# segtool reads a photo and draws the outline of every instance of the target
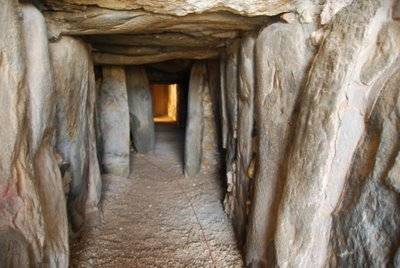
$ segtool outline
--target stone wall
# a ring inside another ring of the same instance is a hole
[[[72,225],[74,230],[79,230],[87,219],[96,219],[97,217],[102,185],[97,153],[94,115],[96,98],[93,64],[88,46],[80,40],[70,37],[64,37],[60,40],[50,44],[50,50],[52,57],[52,65],[54,69],[55,90],[57,95],[56,101],[57,105],[56,124],[56,149],[62,159],[62,172],[68,198],[68,208]]]
[[[360,266],[383,266],[398,264],[397,250],[399,233],[397,211],[398,207],[396,158],[398,149],[393,135],[398,135],[395,111],[398,92],[394,87],[398,70],[398,25],[391,17],[393,2],[372,0],[338,4],[327,2],[320,16],[325,25],[306,23],[295,14],[285,14],[280,17],[285,21],[271,24],[257,34],[253,59],[248,36],[242,37],[239,52],[251,55],[236,62],[231,51],[238,51],[234,42],[220,64],[226,74],[221,81],[224,109],[221,113],[227,148],[227,155],[234,155],[233,165],[227,162],[227,173],[228,191],[225,204],[228,214],[232,217],[238,234],[245,242],[246,263],[251,267],[268,267],[277,265],[281,267],[308,267],[337,266],[344,267],[356,264]],[[255,142],[250,144],[248,132],[245,137],[241,119],[249,112],[244,103],[251,79],[255,80],[254,106]],[[237,90],[238,112],[237,147],[229,148],[229,135],[235,137],[235,130],[229,125],[236,122],[231,112],[234,102],[229,100],[232,87]],[[250,151],[255,153],[256,167],[254,175],[252,161],[243,162],[243,156]],[[235,76],[247,82],[234,85],[229,79]],[[245,202],[251,205],[250,212],[246,212]],[[252,74],[247,73],[254,68]]]
[[[0,249],[0,266],[68,266],[68,240],[67,205],[73,231],[77,231],[98,212],[101,190],[101,181],[97,147],[101,148],[101,161],[104,171],[124,176],[129,176],[130,128],[127,82],[123,65],[141,64],[179,58],[196,60],[191,73],[185,159],[185,173],[191,175],[218,165],[217,156],[220,144],[225,151],[223,180],[227,183],[225,209],[232,219],[249,267],[400,266],[399,167],[399,97],[400,45],[399,2],[392,0],[314,1],[253,0],[249,1],[164,1],[134,1],[48,0],[40,1],[41,12],[31,5],[23,5],[14,0],[0,0],[0,125]],[[147,82],[142,70],[141,74],[128,75],[128,87],[138,85],[147,92]],[[138,106],[134,96],[132,113],[149,120],[149,105]],[[105,65],[96,91],[93,62]],[[149,136],[142,151],[151,150],[153,138],[144,133],[133,136]],[[95,129],[95,115],[100,126]]]
[[[66,208],[60,173],[53,148],[55,104],[55,93],[47,39],[46,26],[42,15],[37,9],[30,5],[22,6],[15,1],[0,1],[0,56],[0,121],[3,126],[0,131],[1,148],[0,163],[0,245],[1,249],[0,258],[0,266],[11,267],[68,266],[68,230]]]

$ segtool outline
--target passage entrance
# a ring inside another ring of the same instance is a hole
[[[173,123],[177,122],[178,102],[178,84],[152,84],[151,87],[151,91],[153,102],[153,108],[154,122],[164,122]]]

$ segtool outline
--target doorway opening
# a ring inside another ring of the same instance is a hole
[[[178,103],[178,84],[153,84],[150,86],[151,90],[154,122],[157,123],[177,123]]]

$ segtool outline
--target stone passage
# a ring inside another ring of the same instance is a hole
[[[241,257],[236,244],[231,223],[224,213],[221,202],[222,196],[222,189],[219,184],[218,174],[204,173],[191,177],[183,177],[182,172],[182,163],[178,153],[183,134],[177,135],[176,130],[170,128],[157,133],[157,142],[154,154],[142,155],[138,154],[134,156],[131,162],[131,170],[136,170],[128,179],[111,175],[104,175],[103,180],[105,185],[103,194],[104,198],[102,208],[104,215],[102,224],[94,228],[84,230],[81,238],[73,243],[71,249],[72,267],[242,267]]]

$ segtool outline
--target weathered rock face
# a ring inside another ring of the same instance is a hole
[[[281,266],[301,265],[306,266],[321,266],[325,263],[328,252],[328,244],[331,225],[331,214],[337,203],[343,188],[347,171],[351,162],[352,156],[364,129],[364,115],[368,106],[368,100],[373,91],[367,86],[359,86],[357,68],[362,62],[362,52],[372,35],[377,35],[373,31],[378,9],[382,3],[378,1],[357,1],[337,14],[319,50],[308,75],[306,86],[300,105],[299,116],[293,146],[288,160],[286,184],[280,206],[278,218],[278,227],[276,235],[277,264]],[[350,15],[357,12],[357,16]]]
[[[399,151],[398,136],[399,130],[399,120],[398,116],[400,100],[397,86],[400,81],[399,68],[386,85],[379,99],[368,123],[367,134],[357,151],[351,173],[348,179],[348,184],[344,193],[345,198],[334,216],[333,227],[331,234],[332,252],[330,262],[331,266],[344,266],[352,264],[362,265],[366,264],[376,267],[382,267],[396,264],[395,255],[400,237],[399,224],[400,224],[399,193],[394,182],[398,181],[399,176],[396,158]]]
[[[59,1],[49,0],[39,1],[47,23],[48,33],[42,14],[30,5],[21,6],[15,1],[0,1],[0,126],[0,250],[0,266],[68,266],[67,218],[62,184],[68,193],[68,206],[74,231],[98,213],[101,185],[96,145],[96,135],[101,149],[101,161],[105,172],[127,177],[129,172],[130,121],[134,145],[138,152],[148,152],[154,147],[154,130],[148,79],[143,67],[127,67],[127,76],[122,65],[138,65],[174,59],[185,59],[174,63],[186,71],[190,59],[197,59],[191,70],[185,154],[185,174],[190,175],[217,165],[219,139],[225,151],[224,178],[227,182],[226,211],[233,220],[238,237],[244,248],[247,267],[400,266],[400,210],[400,159],[399,155],[400,103],[398,85],[400,81],[400,4],[393,0],[292,1],[288,0],[161,1],[151,0],[119,1],[67,0]],[[176,67],[165,62],[152,70],[151,76],[163,82],[181,81]],[[103,75],[98,75],[98,93],[95,89],[93,62],[102,67]],[[61,173],[53,147],[61,156]],[[47,35],[53,40],[49,55]],[[95,116],[98,121],[98,134],[95,129]],[[80,39],[65,35],[80,35]]]
[[[273,265],[274,255],[273,249],[277,215],[277,211],[285,179],[285,162],[291,136],[293,130],[294,110],[308,62],[305,41],[305,35],[300,24],[290,24],[276,23],[266,28],[259,34],[256,45],[256,74],[257,86],[255,100],[255,108],[257,117],[256,124],[258,135],[258,167],[254,183],[253,208],[248,230],[246,253],[248,264],[268,266]],[[247,132],[248,143],[250,137]]]
[[[218,63],[213,61],[207,62],[195,62],[191,68],[188,103],[188,111],[185,142],[185,174],[188,176],[193,176],[201,171],[206,172],[213,172],[218,171],[218,166],[220,162],[217,127],[216,108],[216,102],[215,95],[218,90]]]
[[[144,153],[151,152],[154,148],[155,139],[152,102],[152,97],[150,91],[150,86],[145,69],[142,67],[128,67],[126,70],[126,74],[128,97],[131,133],[134,147],[137,152]]]
[[[125,71],[123,67],[115,66],[105,66],[103,69],[103,79],[99,96],[99,108],[100,124],[102,140],[102,165],[105,172],[120,176],[127,177],[129,173],[130,138],[128,98],[127,92]]]
[[[45,1],[48,5],[54,5],[64,1],[65,4],[86,5],[94,5],[105,8],[123,10],[130,10],[141,9],[155,13],[176,15],[181,16],[187,15],[193,13],[197,13],[221,11],[231,11],[234,13],[253,16],[262,15],[276,15],[280,13],[289,11],[291,9],[296,5],[295,1],[291,1],[269,0],[265,1],[257,0],[250,0],[245,2],[233,0],[223,1],[219,0],[215,1],[205,0],[195,2],[186,0],[163,1],[155,0],[149,0],[145,1],[139,0],[130,1],[116,0],[111,1],[103,0],[99,1],[89,0],[68,0],[60,1],[49,0]]]
[[[372,267],[399,266],[398,259],[395,254],[398,248],[398,242],[400,238],[399,180],[398,160],[399,146],[398,137],[400,130],[399,118],[400,98],[398,87],[400,80],[399,58],[400,48],[397,41],[400,36],[400,24],[391,22],[384,26],[379,34],[375,52],[363,67],[362,74],[369,73],[376,77],[378,73],[382,75],[380,79],[371,82],[376,89],[382,88],[381,93],[369,118],[366,128],[366,134],[360,143],[353,160],[345,189],[342,195],[343,200],[334,213],[330,240],[332,249],[330,260],[330,266],[367,265]],[[397,60],[381,60],[389,55]]]
[[[83,42],[71,37],[65,37],[57,42],[50,45],[55,79],[55,89],[57,93],[57,138],[56,147],[62,158],[64,163],[68,168],[63,170],[65,178],[71,177],[70,189],[68,201],[68,206],[73,228],[78,229],[83,225],[84,221],[95,216],[98,211],[97,207],[100,200],[101,188],[101,178],[97,156],[95,128],[94,122],[95,94],[95,86],[93,66],[87,46]]]
[[[206,67],[204,63],[197,63],[192,66],[190,77],[188,104],[188,111],[185,142],[185,174],[188,176],[192,176],[198,173],[201,169],[202,151],[202,138],[204,125],[203,120],[203,104],[202,106],[203,93],[206,82]]]
[[[204,171],[211,171],[216,172],[220,170],[220,141],[219,136],[220,134],[218,130],[219,126],[218,115],[219,97],[218,95],[220,90],[219,85],[219,62],[215,60],[208,60],[206,66],[207,70],[206,77],[206,81],[204,87],[202,102],[203,108],[203,121],[204,125],[202,143],[202,163],[201,169]]]
[[[240,49],[238,75],[239,80],[238,89],[238,112],[237,149],[237,178],[235,188],[236,192],[231,194],[235,195],[233,211],[235,219],[236,230],[240,235],[240,242],[243,243],[245,239],[247,217],[249,210],[250,195],[249,197],[251,179],[249,173],[250,164],[253,156],[253,142],[254,108],[254,93],[255,81],[254,64],[255,34],[249,34],[242,39]]]
[[[0,245],[2,249],[0,255],[0,264],[6,267],[53,266],[68,267],[68,228],[66,214],[66,209],[60,174],[52,147],[54,128],[54,106],[52,102],[54,98],[53,81],[50,64],[46,31],[44,20],[40,12],[32,6],[24,6],[22,10],[23,22],[19,17],[22,8],[15,1],[1,1],[0,22],[0,38],[1,58],[0,62],[1,112],[0,120],[4,126],[0,132],[2,151],[0,158]],[[36,68],[39,63],[41,68]]]

